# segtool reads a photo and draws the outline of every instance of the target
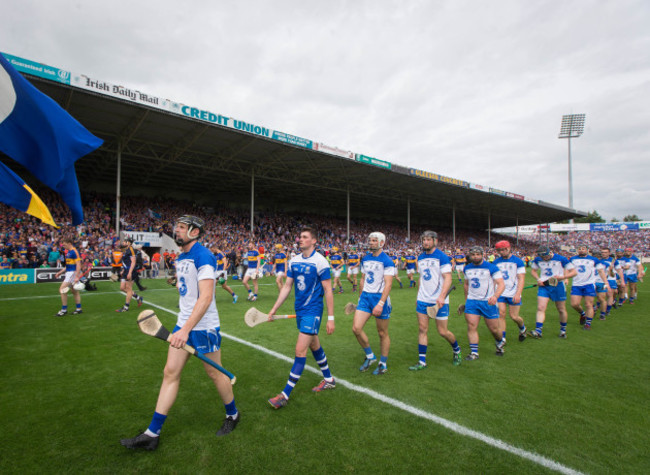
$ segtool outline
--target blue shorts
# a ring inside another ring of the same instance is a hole
[[[416,300],[416,312],[420,314],[427,315],[427,308],[432,307],[436,303],[427,303],[422,301]],[[444,304],[438,311],[436,315],[436,319],[444,320],[448,319],[449,315],[449,304]]]
[[[317,335],[319,332],[322,316],[300,316],[296,315],[296,321],[298,330],[302,333],[313,335]]]
[[[473,300],[467,300],[465,306],[465,314],[471,314],[475,315],[482,316],[487,319],[495,319],[499,318],[499,314],[498,309],[496,305],[489,305],[487,301]]]
[[[617,281],[615,279],[611,280],[608,279],[608,283],[609,283],[611,289],[613,290],[618,289]]]
[[[382,294],[378,293],[370,293],[362,292],[357,305],[357,310],[365,312],[372,314],[373,309],[377,304],[381,298]],[[388,297],[383,308],[382,312],[380,316],[375,318],[382,319],[389,319],[392,309],[390,299],[390,297]]]
[[[562,301],[566,301],[566,291],[564,283],[560,283],[556,286],[538,286],[538,297],[548,298],[555,302]]]
[[[638,276],[636,275],[625,275],[625,279],[626,283],[637,283],[638,281]]]
[[[572,296],[592,297],[596,297],[596,288],[594,284],[586,284],[588,285],[576,286],[572,286],[571,291]]]
[[[498,298],[497,302],[500,303],[505,303],[511,306],[521,306],[522,304],[522,300],[520,299],[519,303],[514,303],[512,297],[504,297],[502,296]]]
[[[599,282],[598,282],[595,284],[596,288],[596,292],[599,293],[606,293],[607,291],[603,283]]]
[[[196,349],[199,353],[211,353],[220,350],[221,342],[220,328],[213,328],[215,329],[201,330],[196,330],[190,331],[188,338],[187,343]],[[172,332],[173,334],[182,327],[175,326]]]

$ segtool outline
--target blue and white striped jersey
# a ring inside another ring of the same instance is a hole
[[[368,254],[363,257],[361,261],[361,271],[364,275],[364,279],[363,292],[370,293],[382,293],[385,287],[384,276],[386,275],[395,276],[395,266],[391,259],[382,251],[379,255],[375,257],[372,254]]]
[[[471,262],[465,265],[464,270],[464,274],[468,284],[468,291],[467,300],[472,300],[487,301],[490,297],[494,296],[496,287],[494,280],[503,278],[502,274],[497,266],[484,260],[479,266]]]
[[[200,243],[196,242],[187,253],[181,253],[178,257],[175,264],[176,268],[177,286],[179,293],[179,311],[176,325],[181,327],[186,323],[194,308],[199,298],[199,281],[204,280],[214,281],[210,287],[211,297],[211,302],[203,317],[192,330],[207,330],[221,327],[214,295],[216,265],[216,257]]]
[[[432,253],[423,253],[418,256],[417,261],[421,277],[420,280],[417,300],[426,303],[435,303],[439,296],[442,289],[443,281],[443,274],[451,274],[452,269],[449,257],[443,252],[436,248]],[[444,302],[449,303],[448,295]]]
[[[324,289],[321,281],[331,280],[330,266],[326,258],[315,250],[310,256],[305,258],[302,253],[295,256],[289,262],[286,276],[294,280],[295,302],[295,311],[297,316],[322,316],[323,312],[323,303]]]
[[[501,272],[505,285],[505,289],[501,296],[504,297],[511,298],[515,296],[517,289],[518,279],[518,275],[525,274],[526,272],[524,263],[518,256],[511,255],[507,260],[502,257],[498,258],[492,263],[497,266]]]
[[[565,257],[561,255],[555,254],[550,260],[546,261],[538,256],[532,261],[530,265],[532,269],[539,270],[539,280],[546,281],[552,277],[561,277],[564,275],[564,271],[574,269],[574,265]]]
[[[569,260],[577,270],[577,274],[573,277],[572,284],[574,286],[581,286],[595,284],[597,272],[595,267],[599,264],[599,260],[592,256],[581,256],[577,255],[570,258]]]

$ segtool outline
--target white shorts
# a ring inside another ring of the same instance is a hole
[[[227,279],[227,274],[225,270],[217,270],[215,274],[215,280],[217,280],[221,277],[223,277],[225,279]]]
[[[72,284],[74,281],[75,271],[66,271],[65,274],[63,282]]]
[[[334,269],[333,268],[332,273],[335,279],[336,278],[340,278],[342,271],[341,269]]]
[[[248,276],[253,279],[257,279],[259,274],[259,269],[255,268],[247,268],[246,273],[245,271],[245,276]]]
[[[358,275],[359,273],[359,268],[357,267],[353,267],[355,268],[349,268],[347,273],[349,274],[347,275]]]
[[[415,269],[406,269],[407,276],[408,274],[409,276],[415,274]]]
[[[285,275],[285,271],[276,271],[276,274],[275,272],[276,277],[283,277]]]
[[[463,272],[465,265],[466,264],[457,264],[456,267],[456,271],[459,272]]]

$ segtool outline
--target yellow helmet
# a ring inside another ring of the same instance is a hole
[[[332,247],[332,251],[334,252],[338,252],[339,250],[339,248],[337,247]]]
[[[284,247],[280,244],[276,244],[275,247],[276,249],[280,250]]]

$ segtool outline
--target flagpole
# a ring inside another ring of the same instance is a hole
[[[119,240],[120,234],[120,213],[121,191],[121,141],[118,141],[117,152],[117,179],[116,202],[116,233]]]

